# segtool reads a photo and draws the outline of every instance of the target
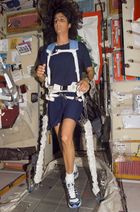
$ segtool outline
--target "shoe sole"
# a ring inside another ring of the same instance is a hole
[[[71,206],[68,202],[69,209],[70,208],[74,208],[72,209],[76,208],[79,208],[81,205],[81,200],[78,205]]]

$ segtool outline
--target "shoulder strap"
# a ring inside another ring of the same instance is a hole
[[[70,49],[78,49],[78,41],[76,40],[70,40]]]
[[[51,71],[49,65],[50,58],[53,51],[55,47],[55,43],[50,43],[52,44],[49,44],[46,50],[47,54],[48,53],[47,61],[47,65],[48,81],[48,85],[50,85],[51,79],[50,80],[51,74],[50,75]],[[81,80],[80,79],[79,72],[79,68],[78,61],[77,52],[75,51],[72,52],[73,55],[75,64],[77,77],[77,81]],[[70,40],[70,49],[75,50],[79,49],[78,48],[78,41],[76,40]]]
[[[48,45],[47,48],[46,52],[48,53],[52,53],[55,47],[55,43],[52,43]]]
[[[76,40],[70,40],[70,49],[78,49],[78,41]],[[48,52],[46,53],[52,53],[55,47],[55,43],[50,43],[52,44],[49,44],[46,51]]]

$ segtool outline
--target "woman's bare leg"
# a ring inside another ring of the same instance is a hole
[[[73,171],[75,155],[75,151],[73,141],[73,135],[76,124],[74,120],[70,119],[64,119],[61,128],[61,133],[60,130],[60,125],[59,123],[56,127],[55,125],[55,131],[60,144],[60,147],[63,154],[64,164],[65,162],[65,168],[67,173],[72,173]]]
[[[64,119],[61,127],[61,134],[62,148],[63,156],[65,165],[66,173],[71,174],[73,171],[74,166],[75,152],[73,140],[73,135],[76,124],[76,122],[74,120],[70,119],[66,118],[68,119]]]

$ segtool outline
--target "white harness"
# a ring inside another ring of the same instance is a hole
[[[80,72],[79,67],[77,54],[76,50],[78,49],[78,41],[72,40],[70,40],[70,49],[66,49],[64,50],[58,49],[57,52],[53,53],[53,51],[55,47],[55,43],[50,44],[47,48],[46,52],[48,53],[47,64],[47,76],[45,82],[45,87],[48,88],[48,94],[46,94],[46,99],[50,101],[54,101],[56,97],[63,96],[68,99],[76,99],[79,101],[83,101],[84,98],[83,93],[83,92],[78,91],[78,87],[77,83],[78,82],[80,81]],[[51,72],[50,67],[49,65],[51,56],[57,55],[58,54],[63,53],[66,52],[72,53],[74,60],[76,76],[77,76],[77,82],[74,82],[67,86],[63,86],[56,84],[52,85],[54,86],[49,85],[51,84]],[[63,94],[68,92],[71,92],[76,93],[76,97],[65,94]]]

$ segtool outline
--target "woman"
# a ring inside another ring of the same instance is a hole
[[[65,181],[68,195],[68,206],[71,208],[78,208],[81,204],[81,200],[75,187],[74,180],[74,165],[75,153],[73,141],[73,135],[76,124],[79,119],[83,109],[83,94],[89,90],[89,81],[93,79],[93,70],[91,62],[88,51],[84,44],[80,42],[74,42],[77,36],[77,29],[79,28],[81,21],[81,14],[78,9],[79,9],[77,3],[73,1],[65,0],[50,0],[52,1],[47,1],[48,3],[46,12],[47,16],[45,19],[46,24],[46,33],[45,37],[47,41],[47,43],[54,42],[53,44],[49,45],[45,45],[42,50],[39,57],[39,65],[36,70],[36,74],[39,80],[42,82],[46,81],[45,84],[48,89],[48,93],[47,97],[48,101],[48,110],[49,128],[54,128],[56,133],[58,137],[60,136],[62,144],[62,150],[66,173]],[[86,70],[87,78],[82,80],[82,72]]]

